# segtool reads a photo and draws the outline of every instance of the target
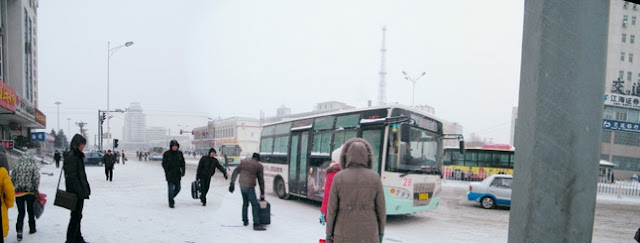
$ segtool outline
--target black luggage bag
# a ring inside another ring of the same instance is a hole
[[[267,225],[271,223],[270,218],[270,204],[268,201],[264,200],[260,200],[259,203],[259,210],[258,214],[259,216],[260,224],[265,225]]]
[[[198,180],[191,182],[191,194],[193,199],[199,199],[201,191],[200,185],[200,181]]]

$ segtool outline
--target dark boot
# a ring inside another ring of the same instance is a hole
[[[37,232],[36,228],[36,224],[34,220],[33,222],[29,222],[29,226],[30,230],[29,229],[29,234],[33,234]]]
[[[254,225],[253,227],[254,231],[265,231],[266,229],[264,226],[260,225]]]

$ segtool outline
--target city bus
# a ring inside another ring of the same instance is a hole
[[[223,157],[229,165],[238,165],[240,162],[241,158],[242,148],[237,144],[224,144],[219,147],[218,151],[219,155]],[[225,164],[223,160],[223,164]]]
[[[263,126],[260,145],[260,153],[264,168],[266,190],[275,192],[279,198],[287,199],[293,196],[322,202],[326,174],[326,170],[331,162],[331,153],[350,139],[356,137],[364,139],[372,145],[374,161],[372,170],[380,174],[385,196],[387,215],[408,214],[436,209],[440,200],[443,139],[458,139],[464,148],[462,135],[444,134],[442,122],[430,115],[409,107],[398,105],[384,106],[340,111],[273,123]]]
[[[514,157],[514,149],[509,147],[484,146],[480,148],[466,148],[463,155],[458,148],[447,148],[444,150],[443,169],[443,174],[446,179],[478,181],[482,180],[494,174],[504,174],[513,175]]]

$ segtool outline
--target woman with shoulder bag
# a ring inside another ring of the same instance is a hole
[[[18,240],[22,240],[23,234],[23,226],[25,214],[25,202],[26,204],[26,211],[28,212],[29,234],[35,233],[36,231],[35,215],[33,205],[38,193],[40,178],[39,169],[36,164],[35,158],[29,152],[20,158],[16,167],[11,173],[13,181],[15,182],[15,194],[17,206],[19,212],[16,225],[17,236]]]

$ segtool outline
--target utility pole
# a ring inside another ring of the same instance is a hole
[[[79,127],[80,131],[80,133],[86,140],[86,131],[88,130],[83,128],[88,124],[85,122],[79,121],[81,122],[76,122],[75,124]]]

